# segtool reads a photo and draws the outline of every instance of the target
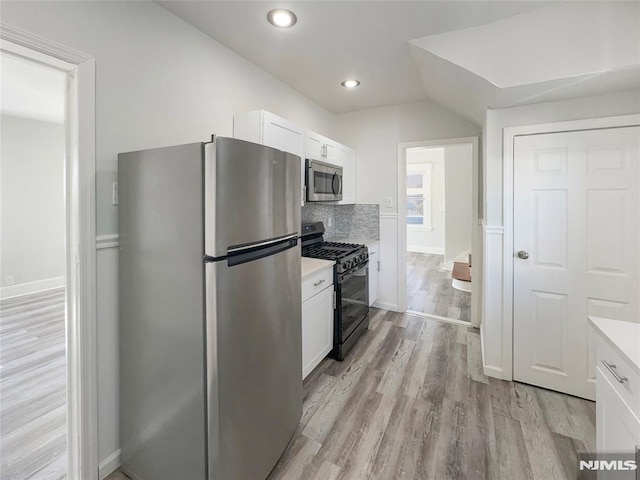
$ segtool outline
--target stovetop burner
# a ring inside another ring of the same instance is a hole
[[[361,264],[365,264],[368,260],[368,250],[366,246],[356,244],[337,242],[328,242],[323,240],[324,225],[320,222],[309,224],[303,224],[302,247],[302,256],[307,257],[336,261],[336,272],[339,274],[357,269]]]
[[[362,250],[362,245],[333,242],[322,242],[307,246],[302,248],[302,255],[310,257],[332,260],[337,260],[358,252]]]

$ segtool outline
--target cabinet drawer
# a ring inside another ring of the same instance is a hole
[[[614,387],[616,391],[637,417],[640,417],[640,376],[634,368],[604,339],[599,336],[597,338],[597,365],[603,375]],[[621,380],[627,378],[621,382],[615,378],[616,373]],[[604,363],[610,366],[610,370]]]
[[[326,268],[304,279],[302,283],[302,300],[303,302],[320,292],[329,286],[333,285],[333,267],[329,268]]]

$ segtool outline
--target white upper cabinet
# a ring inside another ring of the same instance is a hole
[[[305,131],[291,122],[264,110],[260,110],[234,115],[234,138],[245,140],[271,147],[297,155],[301,158],[301,204],[304,205],[305,165],[304,145]]]
[[[311,131],[306,131],[305,154],[307,159],[317,160],[329,163],[336,163],[337,153],[337,144],[333,141],[323,136]]]
[[[356,198],[355,155],[355,151],[351,148],[337,143],[337,157],[335,163],[343,168],[343,182],[342,189],[343,199],[337,204],[355,204]]]
[[[328,138],[293,123],[264,110],[259,110],[234,115],[234,138],[245,140],[279,149],[300,156],[301,164],[302,206],[306,198],[305,187],[306,159],[316,160],[341,166],[343,167],[343,200],[338,204],[355,204],[355,151]]]

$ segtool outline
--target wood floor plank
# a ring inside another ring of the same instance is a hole
[[[2,439],[1,471],[3,480],[61,480],[66,478],[67,461],[66,442],[66,396],[65,289],[62,288],[0,301],[0,435]]]
[[[493,470],[496,480],[510,480],[514,479],[533,480],[533,474],[520,422],[509,417],[501,415],[494,415],[494,419],[496,439],[496,455],[499,460],[493,464],[498,468]]]
[[[444,259],[442,255],[429,254],[413,252],[407,252],[407,306],[408,310],[466,321],[470,321],[470,293],[457,290],[452,287],[452,272],[441,268]]]
[[[372,309],[376,327],[365,334],[343,362],[327,359],[303,383],[304,403],[302,419],[293,440],[268,479],[333,480],[554,480],[574,480],[577,455],[595,442],[593,403],[521,384],[486,378],[482,372],[478,331],[465,325],[456,325],[423,318]]]

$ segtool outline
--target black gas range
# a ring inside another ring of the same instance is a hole
[[[315,222],[302,224],[302,256],[335,261],[334,272],[334,286],[336,293],[336,307],[334,311],[334,346],[330,356],[342,361],[358,339],[367,329],[369,324],[368,251],[367,247],[363,245],[334,242],[326,242],[323,237],[325,230],[322,222]]]

